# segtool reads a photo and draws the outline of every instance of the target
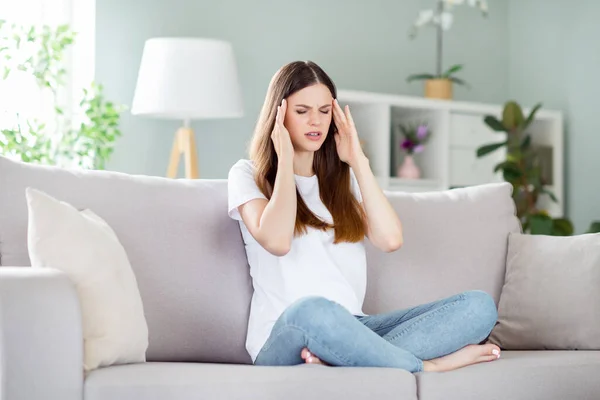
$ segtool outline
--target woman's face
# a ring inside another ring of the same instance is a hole
[[[296,151],[306,151],[315,152],[320,148],[326,138],[332,119],[332,105],[333,97],[328,87],[320,83],[309,86],[294,93],[287,98],[287,110],[284,122],[285,126],[289,132],[293,146]]]

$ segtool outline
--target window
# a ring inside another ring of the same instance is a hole
[[[61,107],[69,120],[76,122],[77,118],[75,111],[83,94],[83,88],[89,86],[93,79],[94,71],[94,60],[95,0],[19,0],[17,1],[0,1],[0,20],[6,21],[0,31],[5,33],[14,30],[10,27],[14,24],[25,27],[34,26],[38,29],[45,25],[55,28],[63,24],[68,24],[70,29],[76,33],[75,42],[66,51],[63,65],[66,71],[64,83],[56,92],[56,101]],[[51,91],[40,88],[31,73],[15,70],[14,66],[28,58],[27,42],[17,49],[11,49],[10,53],[14,58],[7,60],[0,51],[0,129],[14,129],[17,123],[33,118],[52,124],[55,115],[54,106],[55,100]],[[6,80],[1,79],[6,67],[12,68]],[[0,41],[0,49],[3,47]]]

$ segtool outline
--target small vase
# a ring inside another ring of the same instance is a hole
[[[425,97],[435,99],[452,99],[453,95],[453,91],[452,82],[448,79],[430,79],[425,81]]]
[[[397,174],[398,178],[411,179],[419,179],[421,175],[420,170],[416,164],[412,155],[408,154],[404,158],[403,163],[398,167]]]

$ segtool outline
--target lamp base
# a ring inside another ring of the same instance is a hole
[[[187,127],[183,127],[178,129],[175,135],[169,165],[167,171],[167,177],[172,178],[176,177],[181,157],[183,154],[185,166],[185,178],[190,179],[195,179],[199,178],[198,162],[196,146],[193,129]]]

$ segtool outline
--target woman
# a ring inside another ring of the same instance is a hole
[[[338,366],[364,366],[401,368],[413,372],[450,370],[500,357],[500,348],[491,344],[477,345],[488,336],[496,321],[497,313],[492,297],[480,291],[470,291],[428,304],[380,315],[365,315],[362,311],[366,285],[366,258],[363,240],[365,236],[380,250],[390,252],[399,249],[403,242],[401,222],[378,185],[360,144],[348,105],[343,111],[336,99],[336,88],[325,72],[313,62],[292,62],[279,70],[272,78],[251,144],[249,160],[239,160],[229,171],[229,215],[240,223],[254,286],[246,345],[255,365],[292,365],[305,362]]]

